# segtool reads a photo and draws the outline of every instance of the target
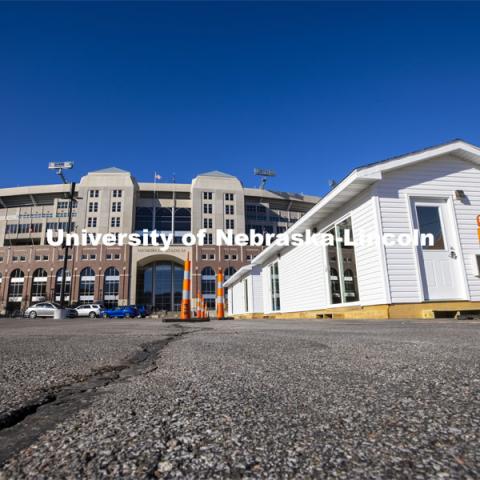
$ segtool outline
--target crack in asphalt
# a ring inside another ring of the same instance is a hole
[[[102,393],[97,390],[111,384],[125,381],[136,376],[147,374],[157,369],[156,362],[162,349],[171,342],[187,334],[194,333],[203,329],[187,329],[181,325],[175,325],[181,330],[157,341],[141,345],[141,350],[137,352],[120,365],[99,367],[90,375],[80,381],[54,388],[43,396],[27,403],[11,412],[0,414],[0,466],[19,451],[31,445],[44,433],[57,425],[77,411],[90,405],[95,397]]]
[[[10,412],[0,414],[0,431],[7,428],[14,426],[24,420],[28,416],[33,414],[37,411],[40,406],[50,403],[56,400],[56,396],[52,393],[48,393],[37,400],[31,401],[14,410]]]

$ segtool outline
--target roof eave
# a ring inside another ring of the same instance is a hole
[[[450,153],[455,154],[467,160],[480,164],[480,148],[461,140],[456,141],[434,148],[406,155],[392,160],[367,167],[354,170],[308,212],[287,230],[286,234],[303,233],[308,228],[312,227],[330,214],[334,209],[327,207],[339,207],[359,193],[363,189],[381,179],[386,172]],[[262,265],[275,255],[287,247],[273,243],[253,259],[252,263],[256,265]]]
[[[297,233],[303,233],[308,229],[313,227],[326,217],[331,214],[334,209],[348,201],[370,185],[382,178],[381,173],[367,173],[354,171],[324,197],[302,217],[285,232],[288,236]],[[252,264],[257,265],[262,265],[273,256],[288,247],[274,243],[268,247],[252,260]],[[353,188],[354,184],[357,188]]]
[[[358,172],[366,174],[374,174],[378,172],[383,173],[417,163],[422,161],[431,159],[448,154],[454,154],[464,159],[480,164],[480,148],[461,140],[456,141],[436,147],[409,154],[384,162],[358,169]]]
[[[243,278],[246,274],[252,270],[253,266],[252,264],[247,264],[242,267],[233,274],[229,279],[224,282],[224,287],[228,287],[232,285]]]

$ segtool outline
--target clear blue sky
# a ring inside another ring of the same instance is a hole
[[[57,178],[46,168],[49,161],[75,160],[71,178],[79,179],[86,171],[114,165],[132,171],[140,181],[152,181],[154,169],[168,180],[175,171],[179,182],[188,181],[198,172],[219,169],[239,176],[248,187],[257,183],[251,170],[256,166],[275,169],[279,176],[269,183],[272,189],[321,194],[328,190],[328,178],[340,179],[356,166],[459,137],[480,145],[480,4],[470,3],[261,3],[0,3],[0,186],[57,182]]]

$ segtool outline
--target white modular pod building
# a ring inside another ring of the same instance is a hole
[[[356,169],[288,230],[286,234],[305,233],[308,228],[321,233],[337,234],[349,229],[353,236],[353,246],[337,242],[333,245],[314,245],[285,246],[277,243],[267,248],[254,259],[252,265],[260,267],[263,298],[263,313],[267,316],[280,316],[364,318],[397,318],[428,317],[466,310],[480,310],[480,280],[479,271],[480,247],[477,220],[480,210],[480,149],[463,141],[457,140],[449,143]],[[431,236],[430,244],[421,246],[415,243],[419,235]],[[375,236],[376,242],[358,242],[360,236],[365,234]],[[231,315],[238,314],[233,303]]]
[[[261,272],[261,267],[249,264],[240,269],[225,282],[225,286],[228,294],[228,313],[230,316],[234,315],[257,316],[263,312],[263,294]]]

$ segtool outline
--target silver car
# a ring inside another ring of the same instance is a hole
[[[77,307],[75,309],[79,317],[88,317],[93,318],[100,317],[100,313],[103,307],[99,304],[83,304],[85,305],[80,305]]]
[[[60,310],[60,305],[52,302],[41,302],[27,308],[24,314],[24,316],[31,318],[42,317],[54,317],[55,310]],[[70,308],[66,308],[66,313],[67,317],[76,317],[77,315],[76,311]]]

